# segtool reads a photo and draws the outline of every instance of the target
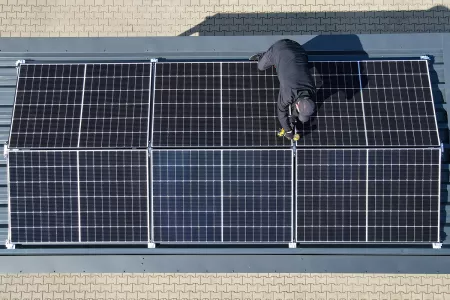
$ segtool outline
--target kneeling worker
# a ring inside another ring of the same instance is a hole
[[[277,105],[277,110],[278,118],[282,128],[278,133],[280,137],[284,136],[289,139],[296,141],[301,137],[297,134],[294,134],[294,129],[291,123],[295,123],[297,119],[303,123],[308,121],[310,117],[314,112],[316,107],[313,101],[316,94],[316,89],[315,84],[308,67],[308,59],[305,49],[298,43],[288,39],[283,39],[275,43],[264,53],[259,53],[252,56],[250,60],[258,61],[258,69],[262,71],[267,69],[272,66],[276,68],[280,86]],[[290,108],[292,113],[289,115]]]

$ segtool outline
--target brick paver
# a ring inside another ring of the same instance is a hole
[[[382,33],[409,32],[450,32],[450,0],[73,0],[0,0],[0,36],[159,36],[188,35],[256,35],[289,34]]]
[[[450,275],[417,275],[395,274],[19,274],[21,275],[0,275],[0,300],[7,299],[118,299],[259,299],[290,299],[294,300],[307,299],[332,299],[337,300],[350,299],[367,300],[378,299],[418,299],[423,300],[450,299]]]
[[[162,36],[185,35],[261,35],[284,34],[391,33],[418,32],[450,32],[450,0],[221,0],[0,0],[0,36]],[[332,299],[336,300],[351,299],[367,300],[380,299],[450,299],[450,275],[360,274],[7,274],[0,276],[0,299],[229,299]]]

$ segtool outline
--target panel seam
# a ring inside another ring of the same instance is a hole
[[[368,212],[369,208],[368,205],[369,199],[368,201],[369,193],[369,151],[371,150],[367,149],[366,150],[366,197],[365,201],[366,205],[366,222],[365,226],[366,228],[365,232],[366,236],[366,242],[368,242]]]
[[[78,149],[80,147],[81,135],[82,122],[84,103],[85,92],[86,74],[87,68],[87,64],[84,64],[84,70],[83,81],[82,96],[81,100],[80,119],[78,136],[78,141],[77,145]]]
[[[80,180],[80,171],[79,164],[80,166],[79,159],[79,150],[76,151],[77,157],[77,185],[78,203],[78,226],[79,242],[81,242],[81,205]]]
[[[360,87],[361,97],[362,111],[364,123],[364,129],[366,142],[366,146],[369,146],[368,142],[367,127],[366,122],[366,118],[364,106],[363,88],[362,85],[361,70],[360,65],[361,61],[358,61],[358,75]]]

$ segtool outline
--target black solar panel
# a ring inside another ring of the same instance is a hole
[[[316,84],[317,94],[315,99],[316,105],[316,112],[309,122],[303,124],[299,122],[296,126],[301,137],[297,144],[299,146],[366,146],[366,140],[364,119],[363,104],[360,94],[362,82],[359,76],[358,62],[310,62],[310,68]]]
[[[187,147],[210,146],[221,146],[221,90],[220,63],[157,63],[155,69],[155,90],[153,102],[153,146],[168,146]]]
[[[20,71],[17,84],[15,105],[14,107],[9,146],[13,148],[43,148],[76,147],[78,142],[81,109],[83,94],[83,82],[85,64],[59,65],[20,65]]]
[[[9,144],[11,148],[94,148],[107,147],[112,148],[135,147],[147,147],[148,141],[151,64],[85,64],[45,65],[22,64],[20,68]]]
[[[293,240],[292,222],[293,218],[292,195],[293,189],[292,150],[223,150],[223,157],[223,238],[223,242],[283,242],[287,243]]]
[[[439,225],[440,215],[439,211],[440,169],[440,149],[380,149],[376,150],[369,150],[368,193],[368,240],[378,242],[439,242]]]
[[[80,147],[91,148],[107,147],[112,148],[135,147],[147,147],[148,143],[149,112],[151,69],[151,64],[87,64],[82,113],[82,121],[80,131]]]
[[[81,242],[148,242],[148,195],[147,150],[117,151],[79,151],[80,209]]]
[[[297,234],[297,241],[302,242],[353,242],[366,241],[366,191],[367,165],[366,150],[352,149],[311,149],[309,150],[297,150]]]
[[[10,218],[11,241],[25,243],[70,242],[79,242],[77,163],[77,152],[58,152],[48,151],[46,152],[10,152],[8,157],[9,171]]]
[[[153,154],[152,177],[154,242],[292,242],[292,152],[288,150],[155,150]]]
[[[278,138],[275,134],[280,127],[277,117],[276,106],[279,89],[279,82],[274,69],[272,68],[262,72],[257,69],[257,64],[252,62],[232,62],[228,63],[222,63],[222,116],[223,146],[243,147],[266,146],[289,146],[290,142],[286,139]]]
[[[152,190],[153,212],[152,216],[153,224],[153,238],[155,242],[220,242],[222,221],[221,214],[221,195],[222,191],[221,180],[221,152],[210,150],[154,150],[152,156]]]
[[[439,141],[428,69],[426,59],[417,61],[373,61],[361,62],[362,74],[368,83],[362,87],[362,92],[366,119],[368,146],[439,146]]]
[[[297,150],[297,241],[312,242],[437,242],[439,238],[439,197],[440,149],[310,149]]]

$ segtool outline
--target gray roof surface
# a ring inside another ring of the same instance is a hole
[[[254,53],[265,49],[275,41],[282,38],[291,38],[303,44],[313,60],[344,59],[349,60],[369,58],[417,58],[422,55],[429,55],[432,59],[431,78],[441,140],[445,148],[449,148],[449,137],[448,133],[449,123],[447,113],[450,109],[446,100],[450,100],[450,81],[446,82],[445,78],[450,78],[450,34],[446,33],[428,34],[349,35],[319,36],[274,36],[248,37],[202,37],[104,38],[0,38],[0,141],[7,141],[15,90],[16,74],[15,62],[20,59],[57,62],[78,61],[104,61],[147,60],[151,58],[182,59],[243,59]],[[357,249],[349,247],[332,248],[288,249],[300,254],[329,254],[333,253],[376,254],[388,253],[397,254],[415,253],[419,255],[426,254],[439,254],[450,253],[445,247],[450,245],[450,203],[448,196],[449,168],[450,157],[447,151],[443,155],[441,203],[441,238],[445,248],[439,251],[431,249],[431,245],[425,249],[387,248]],[[0,161],[0,240],[6,240],[8,225],[6,163],[2,155]],[[79,249],[23,250],[11,250],[16,254],[43,252],[62,253],[122,253],[140,253],[141,250],[126,249],[88,250]],[[275,249],[237,250],[236,254],[265,253],[282,253]],[[183,253],[183,249],[168,250],[160,249],[158,253]],[[208,251],[223,253],[223,250],[201,250],[192,249],[186,251],[193,253]],[[10,250],[0,249],[1,254],[11,254]]]

